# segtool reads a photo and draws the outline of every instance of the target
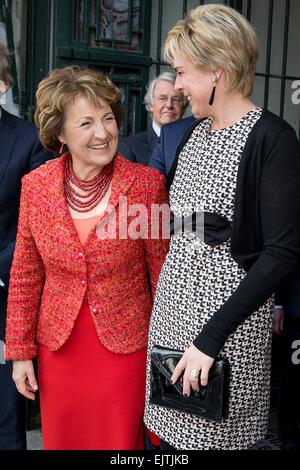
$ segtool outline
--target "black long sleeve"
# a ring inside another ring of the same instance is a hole
[[[262,235],[262,246],[257,258],[237,288],[220,309],[216,311],[195,340],[193,345],[206,354],[215,358],[222,348],[226,340],[246,318],[259,308],[275,291],[293,269],[298,259],[300,251],[300,160],[299,145],[294,131],[290,128],[285,128],[278,135],[269,153],[264,159],[256,196],[259,201],[257,218]],[[248,226],[246,230],[255,231],[258,227]],[[242,247],[245,231],[240,238],[240,244]],[[245,209],[241,206],[241,212]]]

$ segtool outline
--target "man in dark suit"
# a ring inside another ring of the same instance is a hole
[[[155,147],[149,162],[149,167],[155,168],[159,170],[162,174],[166,176],[169,172],[171,168],[175,158],[178,146],[183,139],[186,133],[196,121],[193,116],[190,116],[181,120],[162,126],[159,141]]]
[[[17,391],[12,378],[12,364],[4,361],[5,322],[10,270],[14,251],[18,219],[21,185],[21,178],[27,173],[36,168],[47,160],[53,158],[52,154],[43,149],[39,141],[37,131],[35,126],[18,117],[14,116],[6,111],[0,105],[0,450],[26,450],[26,401]],[[12,83],[9,54],[0,42],[0,93],[2,97]]]
[[[275,311],[273,317],[273,332],[276,334],[282,334],[281,351],[281,375],[278,408],[279,426],[282,443],[281,450],[300,450],[300,287],[300,261],[293,273],[289,277],[282,288],[280,294],[280,299],[282,302],[282,309],[278,308]]]
[[[125,157],[134,162],[141,163],[147,165],[149,161],[150,157],[159,138],[161,127],[165,124],[181,119],[184,109],[185,98],[182,93],[175,91],[174,86],[176,77],[173,72],[165,72],[150,82],[144,100],[147,109],[151,114],[152,118],[152,122],[147,131],[136,134],[123,139],[120,141],[118,149]]]

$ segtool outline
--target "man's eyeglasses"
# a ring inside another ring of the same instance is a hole
[[[170,99],[172,103],[173,104],[177,105],[182,104],[182,98],[178,96],[176,96],[169,98],[168,96],[162,95],[161,96],[155,97],[153,98],[157,101],[162,104],[168,102],[169,100]]]

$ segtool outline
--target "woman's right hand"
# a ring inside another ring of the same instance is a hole
[[[13,373],[12,377],[16,385],[18,392],[25,396],[27,399],[35,400],[35,393],[38,389],[38,385],[36,379],[32,360],[17,360],[13,362]]]

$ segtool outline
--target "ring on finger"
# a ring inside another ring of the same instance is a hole
[[[192,369],[190,373],[190,377],[194,379],[198,379],[200,374],[200,370],[196,369]]]

